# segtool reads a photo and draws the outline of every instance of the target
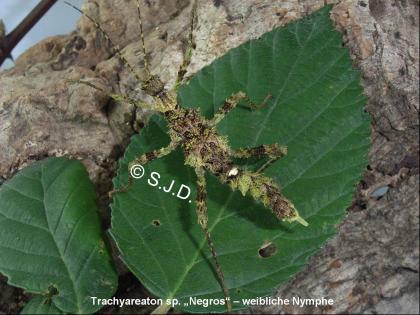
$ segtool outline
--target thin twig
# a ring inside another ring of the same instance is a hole
[[[10,55],[13,49],[28,32],[57,1],[58,0],[42,0],[22,21],[14,30],[4,37],[0,39],[0,66]]]

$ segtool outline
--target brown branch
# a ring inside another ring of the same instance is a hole
[[[20,41],[29,31],[42,17],[58,0],[42,0],[22,21],[15,29],[6,36],[0,39],[0,65],[10,56],[11,52],[14,48]]]

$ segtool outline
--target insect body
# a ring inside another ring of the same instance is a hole
[[[232,158],[236,158],[256,156],[261,158],[265,156],[269,157],[271,162],[287,154],[287,149],[276,144],[270,145],[263,145],[255,148],[247,149],[232,150],[228,143],[228,139],[218,134],[215,128],[221,117],[238,104],[239,100],[248,98],[243,92],[238,92],[228,99],[212,120],[207,120],[195,109],[186,109],[179,107],[163,112],[169,124],[169,133],[172,141],[168,148],[153,154],[146,155],[133,162],[146,163],[151,159],[155,158],[181,145],[185,153],[185,164],[193,167],[196,171],[202,169],[206,170],[217,176],[222,183],[228,184],[234,189],[239,189],[244,196],[248,191],[255,198],[271,209],[279,219],[289,221],[297,220],[306,226],[306,223],[298,214],[292,203],[283,196],[275,182],[260,173],[271,163],[267,163],[257,172],[244,171],[234,165]]]
[[[176,92],[183,79],[191,59],[191,54],[194,44],[193,33],[197,1],[195,1],[192,9],[189,39],[189,45],[179,70],[175,87],[170,90],[165,89],[162,81],[158,76],[150,74],[147,60],[144,61],[147,78],[142,79],[124,57],[95,20],[81,12],[92,21],[110,43],[115,53],[139,82],[143,91],[153,97],[154,104],[150,105],[123,95],[113,94],[109,96],[118,101],[124,101],[132,104],[133,106],[152,109],[162,114],[168,122],[168,133],[171,140],[168,146],[136,157],[133,161],[129,163],[129,168],[136,164],[143,165],[151,161],[169,154],[181,145],[185,155],[185,164],[194,168],[197,178],[196,211],[199,225],[203,231],[215,263],[218,279],[225,296],[228,312],[232,309],[229,296],[229,291],[225,283],[222,269],[218,261],[216,251],[208,229],[208,219],[206,201],[207,197],[205,171],[210,172],[219,178],[220,182],[229,185],[233,190],[238,190],[244,195],[248,193],[254,198],[271,210],[278,219],[290,222],[296,221],[306,226],[306,221],[300,217],[292,202],[283,196],[278,185],[270,178],[263,175],[262,171],[275,161],[288,153],[286,147],[276,144],[261,145],[253,148],[232,149],[229,145],[227,138],[219,134],[216,129],[218,123],[242,101],[248,102],[254,108],[247,95],[241,91],[236,92],[225,101],[212,119],[207,119],[196,109],[187,109],[177,105]],[[234,164],[234,158],[251,158],[249,157],[268,158],[267,162],[256,172],[243,170]],[[146,56],[143,36],[139,1],[137,1],[143,54]],[[127,186],[114,190],[111,194],[123,192],[129,188],[133,178],[129,177]],[[92,87],[99,88],[86,81],[77,81]],[[268,95],[261,105],[264,105],[272,95]]]
[[[273,180],[260,173],[273,162],[286,154],[288,149],[277,144],[263,145],[253,148],[247,148],[236,150],[231,149],[228,143],[228,139],[218,134],[216,130],[217,123],[242,100],[248,99],[245,93],[241,92],[236,93],[226,100],[223,105],[211,120],[207,120],[195,109],[186,109],[176,105],[176,99],[172,91],[163,90],[158,93],[157,106],[168,122],[171,141],[167,147],[141,155],[129,164],[129,168],[136,164],[145,164],[155,159],[167,155],[180,145],[185,153],[185,164],[194,167],[197,177],[196,211],[199,223],[203,231],[215,262],[218,277],[227,301],[228,308],[230,312],[229,292],[224,282],[224,276],[217,259],[217,255],[208,228],[208,218],[206,202],[207,193],[206,188],[205,171],[210,172],[218,177],[221,182],[229,185],[232,189],[241,191],[243,195],[249,192],[251,196],[263,203],[266,207],[270,208],[278,219],[291,222],[296,221],[306,226],[307,222],[301,218],[291,202],[281,194],[279,187]],[[233,158],[247,158],[252,156],[261,157],[267,156],[270,160],[262,166],[257,172],[245,171],[234,165]],[[152,86],[162,86],[159,82],[154,82]],[[116,191],[124,191],[129,187],[125,187]],[[154,76],[153,80],[160,80]]]

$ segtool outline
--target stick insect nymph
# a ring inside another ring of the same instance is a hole
[[[176,92],[182,82],[187,68],[190,63],[192,52],[195,46],[193,34],[197,8],[197,0],[194,0],[191,13],[188,42],[188,47],[185,53],[183,62],[179,69],[175,87],[169,90],[165,89],[165,85],[159,77],[150,73],[148,61],[147,63],[139,0],[137,0],[141,46],[146,74],[146,78],[142,79],[112,42],[106,33],[94,19],[76,8],[80,12],[93,22],[103,35],[110,43],[114,52],[140,84],[142,90],[153,98],[154,104],[150,105],[123,95],[115,94],[108,95],[118,102],[127,102],[137,107],[153,109],[163,115],[168,123],[168,134],[171,140],[168,146],[163,148],[139,155],[129,164],[129,169],[136,164],[144,164],[167,155],[180,146],[183,150],[185,155],[185,163],[194,169],[197,177],[196,211],[198,222],[204,234],[213,259],[218,279],[225,297],[228,313],[232,310],[229,291],[208,227],[208,218],[206,201],[207,197],[205,171],[209,172],[217,176],[221,183],[229,185],[233,190],[238,190],[244,195],[248,193],[255,199],[271,210],[278,219],[289,222],[296,221],[305,226],[309,224],[300,217],[292,202],[283,196],[278,185],[270,178],[261,174],[265,169],[278,159],[287,154],[287,148],[276,143],[249,148],[233,149],[229,146],[228,139],[218,133],[216,128],[219,122],[241,102],[246,101],[252,109],[259,107],[252,104],[245,92],[238,91],[227,98],[212,119],[207,119],[200,114],[198,110],[184,108],[177,104]],[[268,158],[267,162],[257,171],[244,170],[234,164],[233,159],[238,158],[246,159],[251,157]],[[124,187],[113,190],[109,194],[123,193],[129,189],[132,179],[129,175],[128,184]],[[79,80],[78,83],[86,84],[94,88],[100,89],[89,82]],[[261,105],[265,105],[272,95],[268,94]]]

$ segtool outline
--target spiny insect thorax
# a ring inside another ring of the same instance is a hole
[[[195,167],[204,167],[215,175],[227,173],[232,167],[232,162],[229,156],[229,148],[227,138],[219,135],[214,127],[212,127],[206,119],[195,109],[187,109],[179,108],[179,109],[165,113],[168,120],[172,136],[182,139],[182,146],[186,157],[185,164]]]

